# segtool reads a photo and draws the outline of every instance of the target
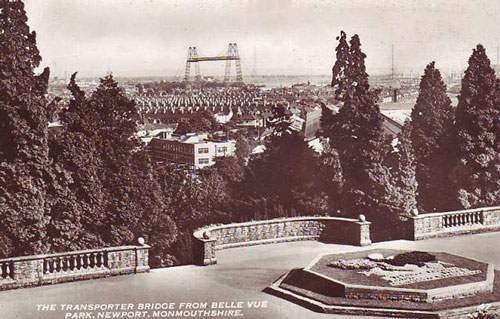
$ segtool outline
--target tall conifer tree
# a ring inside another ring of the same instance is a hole
[[[365,55],[361,50],[360,38],[356,35],[350,39],[347,64],[343,73],[346,78],[335,80],[346,84],[343,97],[344,103],[338,114],[334,116],[333,123],[330,129],[331,146],[337,150],[339,155],[345,182],[343,192],[344,209],[352,214],[374,212],[380,200],[380,192],[386,188],[382,185],[389,179],[381,175],[387,175],[387,170],[382,165],[387,149],[382,129],[382,120],[376,100],[377,92],[369,90],[368,79],[364,63]],[[376,184],[381,184],[379,188]]]
[[[454,197],[451,193],[454,187],[450,187],[450,176],[453,165],[453,126],[454,116],[450,98],[446,95],[446,86],[443,81],[439,70],[435,68],[435,63],[431,62],[426,68],[420,83],[419,95],[411,114],[410,135],[415,152],[417,166],[416,173],[418,184],[418,198],[419,206],[425,211],[429,212],[437,210],[444,210],[453,208],[450,199]]]
[[[468,67],[462,80],[462,86],[456,113],[456,125],[458,144],[458,165],[456,171],[456,182],[459,205],[465,208],[471,208],[496,205],[500,205],[500,84],[486,54],[485,48],[481,45],[477,45],[470,58]]]
[[[47,213],[49,209],[49,203],[46,199],[47,188],[52,178],[48,154],[48,126],[45,95],[47,90],[49,74],[48,68],[39,76],[34,75],[34,69],[39,66],[41,59],[36,43],[36,33],[29,30],[24,4],[20,1],[0,0],[0,41],[1,45],[0,56],[0,221],[0,234],[11,243],[10,247],[1,251],[0,255],[44,253],[50,248],[46,238]]]

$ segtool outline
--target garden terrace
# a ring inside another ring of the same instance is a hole
[[[52,254],[27,256],[3,259],[0,260],[0,290],[5,290],[26,287],[97,278],[126,274],[148,272],[150,268],[148,262],[150,245],[142,245],[140,246],[124,246],[90,250],[86,250]]]
[[[346,314],[378,315],[417,318],[460,318],[474,312],[480,304],[490,304],[495,308],[500,307],[500,282],[495,274],[494,265],[446,253],[431,253],[436,257],[435,261],[425,263],[421,267],[429,267],[420,271],[421,275],[430,277],[412,282],[404,282],[394,285],[391,281],[375,272],[369,273],[367,265],[372,261],[363,263],[369,255],[377,254],[385,256],[394,256],[404,251],[389,249],[379,249],[337,254],[323,254],[314,259],[311,263],[302,269],[291,270],[270,286],[266,291],[319,312]],[[394,272],[398,278],[409,276],[420,266],[414,265],[387,272]],[[341,261],[352,261],[344,264],[353,267],[348,269],[340,269]],[[385,260],[373,264],[387,266]],[[447,272],[459,272],[451,275]],[[439,264],[444,266],[434,267]]]
[[[360,220],[354,219],[330,217],[304,217],[273,219],[269,220],[205,227],[194,232],[195,242],[195,258],[197,263],[201,265],[208,265],[217,263],[215,251],[231,248],[257,245],[309,240],[360,246],[366,246],[371,244],[370,235],[370,223],[365,220],[364,216],[360,216]]]
[[[458,235],[497,231],[500,230],[500,207],[490,207],[448,212],[424,214],[410,217],[408,224],[408,235],[410,240],[419,240],[438,237],[446,237]]]

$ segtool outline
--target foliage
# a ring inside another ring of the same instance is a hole
[[[325,204],[317,187],[318,171],[318,161],[313,151],[304,140],[300,133],[291,129],[288,114],[283,106],[277,105],[273,111],[273,116],[270,122],[273,133],[266,143],[266,151],[250,159],[242,187],[245,191],[245,197],[270,200],[275,203],[274,207],[282,207],[286,211],[294,209],[307,214],[323,213]]]
[[[339,197],[342,201],[341,206],[344,211],[351,215],[366,214],[369,220],[379,224],[374,226],[387,225],[399,220],[400,216],[406,214],[415,201],[415,181],[411,171],[406,171],[405,165],[413,165],[411,147],[403,146],[404,152],[393,155],[389,137],[384,134],[382,128],[383,121],[377,104],[378,92],[370,89],[364,61],[366,55],[362,52],[359,37],[355,34],[347,44],[344,33],[342,31],[337,49],[337,60],[334,67],[334,76],[332,83],[336,89],[337,99],[342,103],[338,114],[328,117],[324,127],[325,136],[329,138],[331,148],[337,151],[343,177],[342,193]]]
[[[185,134],[195,132],[213,132],[219,129],[219,125],[211,111],[207,110],[202,110],[204,111],[196,112],[189,118],[184,118],[179,121],[176,131],[177,134]]]
[[[468,67],[462,80],[462,87],[456,112],[456,126],[458,145],[458,164],[456,170],[456,183],[459,205],[464,208],[470,208],[499,205],[500,201],[500,81],[498,80],[482,45],[477,45],[470,58]]]
[[[37,77],[34,72],[41,62],[41,57],[36,46],[36,33],[29,30],[24,4],[19,1],[0,0],[0,41],[2,45],[0,52],[0,221],[0,231],[10,244],[8,248],[3,245],[0,251],[0,257],[47,252],[50,248],[46,239],[46,226],[49,221],[50,204],[47,198],[48,186],[54,182],[49,159],[46,101],[44,96],[47,91],[49,72],[48,67]]]
[[[407,264],[414,264],[419,266],[423,266],[427,262],[431,262],[436,260],[436,257],[430,253],[418,251],[410,251],[412,252],[407,252],[396,255],[391,259],[384,259],[384,262],[388,263],[395,266],[403,266]]]
[[[411,131],[410,135],[415,152],[416,164],[416,176],[418,183],[418,202],[422,210],[426,211],[445,210],[453,208],[454,200],[449,200],[453,198],[450,176],[453,163],[450,164],[454,157],[453,141],[454,117],[451,101],[446,93],[446,86],[443,81],[439,70],[435,68],[435,63],[431,62],[426,68],[420,83],[419,95],[411,114]]]
[[[332,78],[331,85],[335,90],[335,94],[338,101],[344,101],[346,97],[347,91],[351,86],[349,82],[348,70],[350,62],[350,58],[349,45],[347,41],[347,36],[345,32],[341,31],[340,35],[336,38],[339,42],[336,48],[336,61],[332,69]]]
[[[412,211],[417,208],[417,189],[418,185],[415,172],[416,168],[414,150],[410,137],[410,122],[406,122],[402,130],[395,141],[392,152],[387,156],[386,163],[391,169],[391,178],[390,185],[391,189],[387,198],[386,206],[392,217],[395,222],[403,220],[410,216]]]

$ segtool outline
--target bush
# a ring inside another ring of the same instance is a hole
[[[403,266],[407,264],[413,264],[419,266],[423,266],[427,262],[431,262],[436,260],[435,256],[426,252],[416,251],[410,251],[412,252],[407,252],[396,255],[394,258],[383,260],[387,263],[396,266]]]

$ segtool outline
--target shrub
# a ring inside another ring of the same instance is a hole
[[[410,251],[412,252],[407,252],[396,255],[394,258],[383,260],[387,263],[396,266],[403,266],[407,264],[413,264],[419,266],[423,266],[427,262],[431,262],[436,260],[435,256],[426,252],[416,251]]]

